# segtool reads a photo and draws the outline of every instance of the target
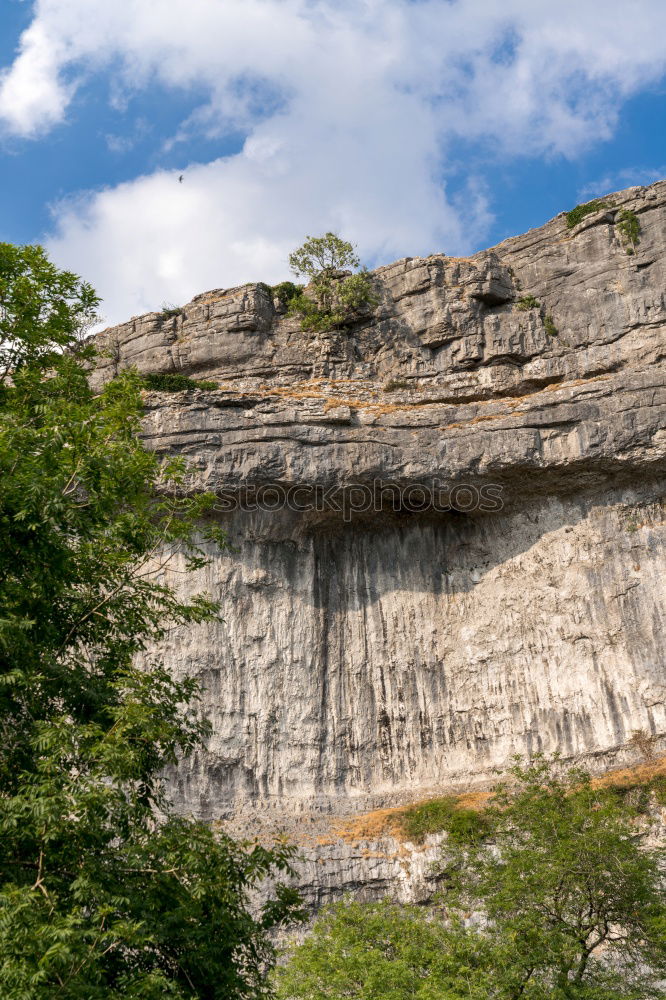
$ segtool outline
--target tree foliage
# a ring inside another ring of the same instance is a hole
[[[449,928],[439,919],[433,919],[422,909],[412,906],[400,906],[387,901],[377,904],[346,902],[330,907],[316,923],[313,932],[302,945],[293,949],[288,963],[275,971],[279,1000],[460,1000],[465,997],[492,997],[492,952],[485,939],[459,926]]]
[[[82,281],[75,274],[57,269],[48,259],[41,248],[32,246],[19,247],[0,242],[0,384],[4,384],[19,369],[35,363],[45,368],[61,349],[75,341],[80,331],[94,319],[98,299],[90,285]]]
[[[509,782],[499,787],[481,825],[474,825],[466,841],[458,832],[446,841],[435,872],[442,885],[438,906],[430,912],[386,903],[380,906],[342,905],[329,911],[316,926],[313,936],[293,952],[289,965],[278,975],[280,996],[286,1000],[404,1000],[408,998],[490,1000],[651,1000],[666,996],[666,905],[658,855],[642,843],[642,817],[616,790],[594,787],[586,774],[576,769],[562,775],[555,763],[538,757],[531,765],[515,765]],[[444,825],[451,810],[441,812]]]
[[[292,299],[296,298],[303,290],[304,285],[296,284],[290,281],[283,281],[274,286],[266,286],[272,297],[277,299],[281,306],[288,307]]]
[[[343,240],[332,232],[328,232],[322,237],[312,237],[308,236],[302,246],[293,251],[289,256],[290,269],[298,276],[307,276],[310,280],[315,279],[328,272],[339,270],[354,269],[360,267],[360,260],[357,255],[352,244]]]
[[[272,955],[265,931],[294,912],[296,899],[283,887],[256,918],[248,908],[248,891],[266,875],[288,870],[290,849],[242,848],[199,823],[171,816],[162,781],[163,769],[199,746],[206,733],[194,680],[175,681],[146,650],[176,626],[190,626],[219,614],[205,594],[183,601],[165,580],[165,562],[172,557],[186,570],[205,564],[205,546],[225,544],[215,524],[201,525],[214,497],[185,495],[183,463],[146,452],[139,439],[142,381],[135,372],[125,372],[94,397],[85,376],[94,352],[77,339],[82,325],[92,320],[98,299],[86,283],[53,267],[40,248],[0,245],[0,307],[2,375],[0,393],[0,995],[6,1000],[258,997],[265,992],[263,968]]]
[[[288,301],[289,314],[301,316],[302,329],[307,330],[321,331],[348,324],[378,303],[369,274],[365,268],[354,274],[346,275],[340,273],[359,267],[360,261],[351,243],[343,240],[335,234],[329,232],[320,237],[308,237],[302,246],[290,254],[289,263],[294,275],[309,278],[309,285],[307,291],[297,286]]]
[[[487,818],[491,826],[491,846],[484,842],[449,848],[441,866],[455,912],[480,909],[487,918],[500,958],[502,990],[497,996],[535,998],[602,997],[606,1000],[666,995],[648,970],[663,971],[665,957],[661,935],[666,909],[657,855],[640,842],[640,821],[636,810],[612,789],[594,787],[586,773],[575,769],[561,775],[552,763],[540,757],[529,765],[515,765],[511,782],[498,787]]]

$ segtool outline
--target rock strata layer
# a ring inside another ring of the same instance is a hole
[[[664,513],[666,451],[666,182],[618,193],[571,230],[562,214],[546,225],[469,258],[407,258],[372,272],[379,304],[348,326],[322,334],[304,333],[262,283],[201,294],[174,316],[150,313],[97,336],[105,355],[94,377],[100,382],[130,364],[143,372],[180,372],[219,383],[218,390],[146,394],[145,436],[151,448],[188,457],[192,489],[215,489],[231,546],[182,586],[211,593],[222,603],[222,621],[171,635],[165,654],[174,671],[200,677],[213,730],[208,748],[173,774],[173,791],[180,808],[207,818],[288,817],[315,813],[344,814],[426,796],[440,789],[486,781],[515,754],[557,750],[599,766],[622,761],[627,738],[639,728],[666,740]],[[641,227],[640,242],[630,254],[617,225],[620,210],[635,211]]]

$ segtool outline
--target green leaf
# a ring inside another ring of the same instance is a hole
[[[262,880],[287,873],[292,853],[281,844],[273,850],[243,847],[196,822],[171,816],[163,780],[164,768],[199,748],[211,729],[201,712],[197,681],[170,677],[154,651],[173,626],[193,626],[219,617],[221,609],[205,593],[183,599],[153,569],[169,561],[184,570],[204,566],[212,547],[227,545],[221,525],[215,522],[214,495],[187,493],[188,471],[182,459],[162,459],[147,451],[140,440],[144,378],[127,370],[95,396],[87,380],[94,352],[77,338],[98,302],[91,288],[74,275],[56,270],[40,248],[0,245],[0,723],[0,996],[9,1000],[109,1000],[174,997],[264,997],[266,967],[273,959],[270,930],[300,914],[294,895],[278,887],[261,915],[250,910],[249,895]]]

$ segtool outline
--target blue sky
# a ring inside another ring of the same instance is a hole
[[[126,0],[115,8],[106,0],[4,0],[0,12],[0,104],[0,240],[45,243],[56,261],[83,274],[102,292],[104,317],[114,322],[169,302],[181,302],[206,288],[287,277],[286,257],[305,236],[333,229],[356,242],[368,265],[430,252],[469,253],[541,223],[573,204],[610,190],[650,182],[666,174],[666,7],[661,0],[608,1],[601,20],[596,1],[462,0],[164,0]]]

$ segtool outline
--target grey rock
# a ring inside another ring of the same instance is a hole
[[[247,829],[305,823],[310,816],[347,814],[490,781],[514,754],[556,750],[597,770],[629,759],[625,741],[636,728],[652,732],[666,745],[664,514],[666,450],[666,181],[612,195],[613,205],[567,230],[565,215],[468,259],[406,258],[372,273],[380,304],[349,327],[312,335],[277,307],[266,285],[257,284],[200,294],[174,318],[149,313],[97,336],[105,355],[94,375],[97,385],[128,364],[144,372],[176,371],[219,381],[219,390],[146,394],[145,440],[158,452],[184,454],[191,463],[191,489],[216,489],[232,550],[212,553],[210,566],[183,581],[176,560],[166,574],[181,588],[212,593],[223,605],[223,621],[173,633],[160,652],[176,673],[200,677],[214,732],[205,751],[182,763],[170,780],[179,809]],[[315,897],[333,883],[377,884],[397,877],[390,865],[342,853],[329,865],[320,852],[308,876]],[[614,223],[621,208],[635,210],[641,225],[641,243],[629,256]],[[417,486],[456,500],[459,510],[436,510],[413,502]],[[386,489],[370,509],[352,512],[360,491],[377,481]],[[270,511],[268,487],[301,491],[288,507]],[[317,506],[320,488],[337,491],[320,509],[294,509]],[[535,296],[539,307],[519,308],[524,296]]]

